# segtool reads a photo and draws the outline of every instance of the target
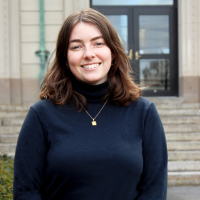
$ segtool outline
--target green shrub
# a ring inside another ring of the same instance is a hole
[[[13,198],[13,183],[14,165],[14,161],[13,159],[8,157],[4,155],[2,157],[0,154],[0,200],[12,200]]]

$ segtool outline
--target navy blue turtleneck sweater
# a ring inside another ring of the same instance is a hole
[[[165,136],[162,124],[155,107],[154,104],[141,97],[138,101],[134,101],[128,106],[121,106],[113,105],[108,102],[96,119],[98,126],[91,126],[91,119],[84,110],[79,113],[70,107],[70,103],[63,106],[54,105],[50,100],[43,100],[38,102],[30,108],[21,130],[18,141],[16,151],[14,169],[14,200],[104,200],[166,200],[167,178],[167,152]],[[85,96],[88,101],[88,111],[93,118],[98,113],[102,106],[101,100],[107,91],[108,87],[108,82],[95,86],[90,86],[76,81],[74,89]]]

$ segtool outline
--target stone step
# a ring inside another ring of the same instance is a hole
[[[158,109],[158,111],[161,117],[162,116],[182,116],[180,117],[185,116],[199,116],[200,118],[200,108],[198,109],[194,108],[196,109],[185,109],[177,110],[173,108],[171,109],[173,110]],[[0,118],[10,118],[21,117],[25,117],[28,111],[28,109],[26,110],[21,109],[23,110],[19,111],[0,111]]]
[[[182,185],[200,185],[200,171],[189,171],[187,172],[168,172],[168,184],[169,186]]]
[[[144,97],[149,100],[150,100],[150,101],[155,103],[156,104],[169,104],[167,103],[172,104],[180,104],[184,102],[184,98],[182,97]]]
[[[195,160],[200,161],[200,151],[168,151],[168,160],[171,161],[191,161],[189,160],[193,161]]]
[[[164,126],[165,133],[191,133],[200,132],[200,124],[176,124],[165,124],[165,122],[163,122],[163,126]],[[18,130],[19,130],[19,126],[22,126],[24,119],[25,118],[17,118],[15,119],[3,119],[3,120],[0,127],[0,133],[3,134],[5,133],[6,134],[4,130],[14,130],[16,128]],[[9,131],[11,134],[15,132]]]
[[[11,134],[11,135],[16,134],[18,135],[21,129],[21,126],[0,126],[0,135],[4,135]]]
[[[200,116],[161,116],[161,121],[162,119],[163,124],[200,124]],[[25,117],[26,113],[24,113],[20,114],[15,112],[13,113],[8,113],[4,114],[4,117],[1,117],[4,119],[0,119],[0,124],[8,126],[11,125],[22,125],[23,122]],[[16,117],[15,119],[15,115]]]
[[[5,118],[7,119],[2,119],[2,125],[5,126],[22,126],[23,122],[24,122],[24,118]]]
[[[10,143],[5,143],[7,144],[0,143],[0,152],[1,154],[5,154],[15,152],[16,148],[16,144]]]
[[[200,109],[200,103],[184,103],[184,99],[181,97],[155,97],[157,98],[151,97],[145,97],[145,98],[150,100],[151,101],[156,105],[157,109]],[[0,105],[0,112],[3,111],[26,111],[26,113],[29,109],[34,103],[26,105]]]
[[[167,141],[200,141],[200,132],[195,132],[197,133],[167,133],[165,134],[166,136]]]
[[[188,150],[200,150],[200,141],[174,141],[176,142],[172,141],[168,141],[167,143],[167,147],[168,151],[174,151],[179,150],[183,151]]]
[[[200,161],[169,161],[168,164],[168,171],[200,171]]]
[[[31,104],[29,105],[22,105],[24,106],[20,105],[0,105],[0,112],[5,111],[23,111],[28,112],[29,108],[30,108]]]
[[[163,125],[164,127],[165,133],[187,133],[200,132],[200,124],[176,124],[178,125],[172,124],[165,124]]]
[[[15,135],[0,135],[0,143],[12,143],[16,144],[18,139],[18,135],[17,134]]]
[[[200,109],[200,104],[198,103],[183,103],[177,104],[165,103],[167,104],[163,103],[155,103],[155,105],[158,110],[161,109],[168,109],[166,110],[175,109],[179,109],[177,110],[182,109]]]
[[[174,109],[172,110],[167,110],[159,109],[158,112],[161,117],[164,116],[200,116],[200,109],[187,109],[181,110],[183,109],[179,110]]]
[[[157,97],[158,98],[145,97],[145,98],[150,100],[151,101],[156,105],[157,109],[200,109],[200,103],[184,103],[184,99],[182,99],[179,97],[176,99],[170,99],[165,97],[161,98]],[[0,105],[0,112],[3,111],[28,111],[29,109],[33,104],[28,104],[30,105]]]
[[[200,116],[161,116],[162,123],[165,124],[200,124]]]
[[[0,154],[1,156],[6,155],[8,157],[14,158],[15,154],[15,152],[5,153],[1,153],[0,151]]]
[[[11,118],[25,118],[27,114],[27,112],[0,112],[0,119]]]

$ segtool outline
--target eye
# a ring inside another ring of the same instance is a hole
[[[98,46],[102,46],[104,44],[102,42],[98,42],[94,45]]]
[[[72,48],[73,50],[77,50],[81,48],[80,46],[73,46]]]

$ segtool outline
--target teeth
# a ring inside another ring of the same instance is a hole
[[[83,68],[91,69],[95,68],[99,66],[99,64],[93,64],[91,65],[84,65]]]

